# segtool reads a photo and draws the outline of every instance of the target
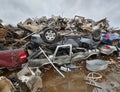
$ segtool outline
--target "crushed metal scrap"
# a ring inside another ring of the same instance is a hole
[[[74,92],[114,92],[118,92],[120,91],[119,87],[120,83],[119,77],[120,71],[119,72],[120,66],[119,67],[120,61],[119,62],[120,53],[120,30],[118,29],[110,28],[109,21],[105,18],[98,21],[95,21],[91,19],[86,19],[85,17],[76,15],[74,18],[69,18],[58,16],[53,15],[50,19],[45,16],[38,18],[33,19],[29,18],[23,22],[18,23],[17,26],[7,25],[3,25],[1,19],[0,22],[0,65],[0,69],[4,69],[13,70],[13,72],[0,77],[0,92],[59,92],[67,92],[65,91]],[[58,73],[61,75],[60,77]],[[117,75],[115,76],[112,75]]]
[[[43,86],[41,76],[40,78],[41,72],[38,67],[31,67],[33,68],[28,67],[24,67],[21,71],[17,73],[17,76],[19,80],[20,80],[27,85],[27,86],[31,92],[36,92],[40,91]]]

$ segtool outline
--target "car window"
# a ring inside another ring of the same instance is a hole
[[[85,52],[86,52],[86,50],[81,48],[73,48],[73,52],[72,50],[73,53]]]
[[[56,57],[61,56],[66,56],[66,55],[70,56],[70,47],[64,47],[66,48],[61,47],[59,48],[58,49],[58,50],[56,54]]]

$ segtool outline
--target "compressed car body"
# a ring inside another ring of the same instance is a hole
[[[0,51],[0,67],[3,67],[8,69],[12,69],[16,68],[21,65],[21,64],[26,63],[27,57],[27,53],[25,49],[23,48],[19,48],[21,49],[13,49]]]
[[[113,54],[113,53],[117,55],[118,56],[119,56],[120,50],[120,48],[116,46],[105,45],[101,45],[103,46],[99,47],[100,51],[100,53],[108,55]]]
[[[120,44],[120,35],[118,33],[114,33],[102,32],[102,42],[107,44],[110,45],[115,45],[119,46]]]
[[[79,47],[83,47],[89,49],[93,49],[98,48],[96,47],[100,44],[101,40],[100,30],[96,30],[92,33],[87,35],[83,35],[79,33],[70,32],[70,31],[67,33],[62,34],[61,32],[60,35],[58,31],[58,33],[54,32],[56,31],[48,28],[45,30],[45,35],[44,32],[40,32],[42,33],[32,35],[31,40],[31,42],[39,46],[40,44],[40,46],[44,44],[45,45],[48,47],[49,46],[54,47],[58,45],[67,44],[72,44],[72,46]]]
[[[46,53],[52,62],[55,64],[60,65],[71,63],[74,63],[76,61],[83,60],[88,58],[94,55],[98,55],[99,54],[99,50],[96,49],[92,50],[87,50],[83,48],[72,48],[72,45],[70,44],[66,44],[68,45],[58,45],[55,50],[54,53],[51,54],[47,53],[48,51]],[[33,67],[38,66],[39,66],[39,67],[44,65],[49,64],[49,62],[47,58],[46,57],[45,58],[43,54],[40,50],[38,51],[37,51],[30,56],[28,60],[29,64],[29,66]]]

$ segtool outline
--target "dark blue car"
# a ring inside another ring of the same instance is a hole
[[[102,36],[101,39],[102,37],[102,42],[107,44],[110,45],[114,45],[119,46],[120,44],[120,35],[118,33],[114,33],[102,32]]]

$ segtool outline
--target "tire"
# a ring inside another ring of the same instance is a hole
[[[44,28],[43,39],[46,43],[54,43],[58,38],[58,34],[55,29],[51,28],[46,28],[45,30]]]

